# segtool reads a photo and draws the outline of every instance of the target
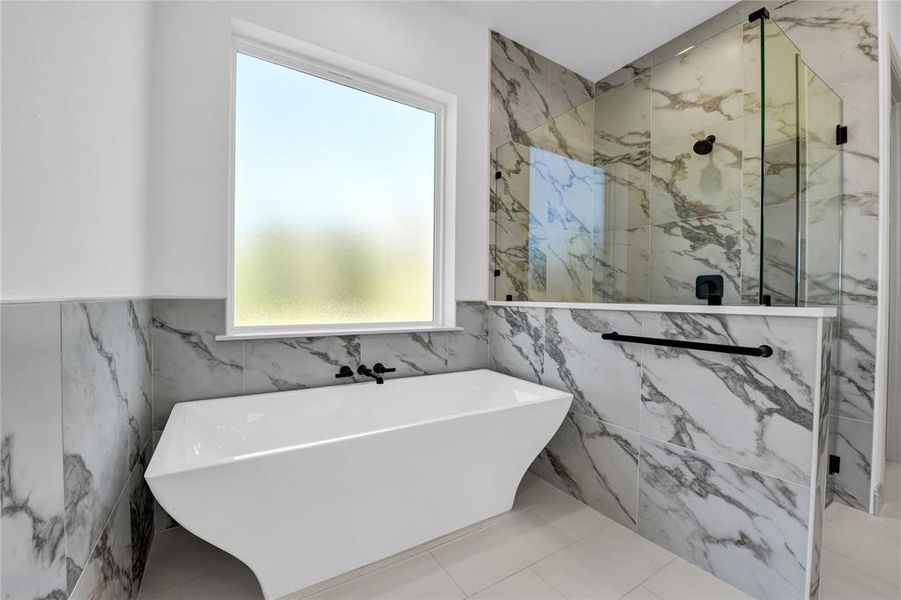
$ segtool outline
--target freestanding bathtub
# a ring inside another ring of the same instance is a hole
[[[473,371],[348,385],[183,403],[175,405],[145,475],[157,500],[184,528],[244,561],[256,575],[267,600],[282,596],[408,549],[510,509],[517,486],[530,464],[559,427],[571,403],[572,395],[486,370]]]

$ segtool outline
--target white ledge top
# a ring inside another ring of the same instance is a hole
[[[779,317],[830,318],[837,317],[837,307],[801,307],[779,306],[739,305],[722,305],[718,306],[698,305],[664,304],[620,303],[538,302],[496,301],[488,301],[488,306],[535,308],[550,308],[639,312],[653,312],[736,315]]]
[[[389,327],[379,328],[344,329],[311,331],[305,332],[264,332],[258,331],[254,332],[218,335],[213,339],[220,341],[253,340],[271,339],[302,338],[388,334],[393,334],[427,332],[446,332],[463,331],[463,327],[451,326],[418,326],[394,328]]]

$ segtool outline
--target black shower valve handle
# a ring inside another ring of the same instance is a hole
[[[373,367],[373,372],[378,373],[376,374],[392,373],[396,371],[396,368],[390,367],[386,367],[383,363],[377,362]]]

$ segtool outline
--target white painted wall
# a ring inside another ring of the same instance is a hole
[[[229,19],[237,18],[355,58],[454,94],[458,100],[456,292],[457,299],[488,299],[488,184],[489,38],[487,29],[437,5],[425,3],[272,3],[182,2],[156,5],[152,109],[150,247],[150,290],[156,295],[223,297],[226,293],[226,250]]]
[[[148,101],[152,7],[145,3],[82,3],[2,2],[2,10],[2,172],[2,277],[0,285],[3,300],[130,296],[147,294],[146,232]]]

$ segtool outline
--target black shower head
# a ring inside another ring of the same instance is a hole
[[[701,155],[706,155],[711,153],[713,149],[713,144],[716,139],[714,135],[708,135],[705,139],[697,141],[693,146],[693,150],[696,154]]]

